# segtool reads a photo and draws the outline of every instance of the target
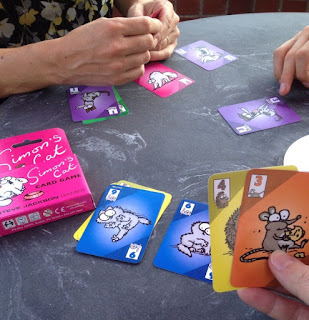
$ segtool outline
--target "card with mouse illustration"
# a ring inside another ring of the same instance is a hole
[[[259,99],[233,105],[220,107],[218,110],[227,123],[229,124],[236,134],[243,135],[259,131],[281,126],[301,121],[301,117],[297,115],[295,111],[290,108],[280,97],[269,97],[267,98]]]
[[[143,76],[134,81],[148,90],[156,94],[161,97],[167,97],[189,86],[195,82],[195,81],[177,71],[173,70],[162,64],[157,62],[152,62],[145,65],[145,72]]]
[[[208,206],[207,204],[186,199],[181,201],[167,232],[163,240],[155,258],[154,263],[156,267],[207,282],[212,282],[211,254],[209,221]]]
[[[282,250],[308,264],[309,262],[309,246],[308,242],[309,236],[308,190],[309,172],[304,172],[264,169],[253,169],[248,172],[246,179],[238,223],[231,276],[231,284],[234,286],[255,287],[276,286],[277,282],[269,269],[267,260],[272,252],[276,250]]]
[[[77,251],[83,253],[106,258],[135,264],[141,261],[153,229],[156,220],[164,200],[164,193],[155,192],[117,185],[111,185],[106,190],[88,225],[76,247]]]
[[[211,176],[208,181],[209,209],[211,236],[213,280],[213,287],[216,292],[224,292],[239,289],[236,287],[232,286],[230,282],[237,225],[246,177],[249,170],[243,170],[239,171],[218,173]],[[283,166],[271,167],[271,169],[282,170],[293,170],[297,171],[297,167],[292,166]]]
[[[154,189],[140,185],[138,184],[123,180],[121,180],[116,183],[112,183],[115,185],[119,185],[127,187],[131,187],[133,188],[147,190],[155,192],[163,193],[165,197],[161,208],[158,216],[155,222],[155,226],[159,220],[166,209],[170,203],[172,198],[172,195],[168,193]],[[84,222],[74,234],[73,236],[75,240],[80,240],[80,239],[90,220],[93,214],[93,212]]]
[[[105,86],[101,87],[95,86],[76,86],[68,89],[68,95],[70,107],[71,108],[72,120],[75,122],[113,116],[120,114],[119,108],[115,94],[111,86]]]
[[[201,40],[196,42],[195,42],[180,48],[175,49],[175,53],[179,54],[188,60],[209,71],[216,69],[224,65],[234,61],[238,59],[236,56],[229,53],[205,41]]]

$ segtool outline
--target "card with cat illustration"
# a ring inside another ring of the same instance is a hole
[[[207,204],[185,199],[181,201],[154,260],[154,264],[156,267],[203,281],[208,282],[212,282],[211,254],[208,206]]]
[[[163,193],[165,197],[163,203],[156,221],[155,222],[155,226],[159,220],[166,209],[170,203],[172,198],[172,195],[168,193],[154,189],[143,186],[138,184],[123,180],[121,180],[116,183],[112,183],[115,185],[119,185],[127,187],[131,187],[133,188],[147,190],[155,192]],[[93,214],[93,212],[84,222],[74,234],[73,236],[75,240],[80,240],[80,239],[90,220]]]
[[[271,253],[276,250],[282,250],[308,264],[309,262],[309,248],[308,241],[309,237],[308,208],[308,190],[309,172],[304,172],[264,169],[253,169],[248,172],[245,183],[237,230],[234,253],[231,277],[231,284],[234,286],[257,287],[273,286],[278,285],[268,266],[268,259]]]
[[[225,172],[212,175],[209,179],[208,184],[210,226],[211,232],[212,259],[213,279],[213,287],[216,292],[224,292],[239,289],[236,287],[232,286],[230,282],[236,233],[239,214],[246,177],[249,170],[241,170],[243,171]],[[296,166],[279,166],[270,168],[280,170],[297,170]]]
[[[196,42],[195,42],[180,48],[175,49],[175,53],[179,54],[188,60],[196,64],[206,70],[210,71],[218,68],[224,65],[234,61],[238,59],[236,56],[229,53],[205,41],[201,40]]]
[[[119,94],[115,88],[116,87],[112,87],[114,93],[118,104],[119,111],[120,113],[115,115],[111,115],[106,117],[101,118],[97,118],[89,120],[85,120],[81,122],[84,124],[90,124],[95,122],[104,121],[104,120],[116,118],[121,116],[129,114],[129,110],[128,108]]]
[[[143,76],[134,81],[148,90],[156,94],[161,97],[167,97],[177,92],[194,83],[195,81],[177,71],[173,70],[162,64],[157,62],[153,62],[145,65],[145,72]]]
[[[116,97],[112,87],[110,86],[105,86],[101,87],[95,86],[76,86],[68,89],[68,96],[72,117],[73,122],[84,121],[99,118],[114,116],[120,114],[120,112]]]
[[[111,185],[105,191],[89,223],[76,247],[77,251],[83,253],[106,258],[135,264],[141,261],[153,229],[156,220],[164,200],[164,193],[155,192],[117,185]]]
[[[221,115],[234,131],[237,135],[243,135],[259,131],[281,126],[301,121],[301,119],[281,98],[275,97],[269,97],[232,105],[220,107],[218,110]]]

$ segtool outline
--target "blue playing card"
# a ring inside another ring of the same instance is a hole
[[[76,248],[77,251],[88,254],[131,263],[138,263],[141,261],[156,220],[165,197],[163,193],[155,192],[123,186],[115,185],[111,185],[105,191],[93,215]]]
[[[155,258],[154,263],[156,267],[204,281],[208,282],[212,282],[212,278],[210,240],[210,231],[208,205],[203,203],[189,200],[182,200],[177,210]]]

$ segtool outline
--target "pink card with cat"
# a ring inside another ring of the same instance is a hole
[[[143,76],[135,80],[135,82],[152,92],[163,98],[167,97],[177,92],[194,83],[195,81],[184,75],[162,64],[155,62],[145,65],[145,72]]]

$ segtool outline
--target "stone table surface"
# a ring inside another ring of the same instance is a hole
[[[290,94],[283,99],[303,118],[301,122],[241,136],[236,135],[217,111],[222,106],[278,95],[278,84],[273,75],[272,52],[308,24],[309,13],[265,13],[224,16],[182,22],[179,26],[181,32],[178,47],[200,40],[204,40],[237,56],[238,60],[213,71],[206,71],[176,54],[162,63],[195,80],[194,84],[167,98],[161,98],[133,82],[116,88],[130,110],[130,114],[116,119],[85,125],[72,121],[67,95],[67,86],[59,86],[11,97],[0,106],[0,138],[57,127],[65,130],[73,151],[77,154],[96,204],[109,183],[123,179],[171,193],[174,198],[153,232],[142,262],[137,266],[78,253],[73,234],[90,213],[85,213],[0,238],[0,318],[13,320],[116,319],[268,319],[268,317],[252,309],[239,300],[236,292],[216,293],[209,284],[153,267],[153,260],[180,201],[185,198],[208,203],[208,178],[215,173],[261,167],[281,165],[286,150],[294,141],[309,133],[309,91],[296,81]]]

